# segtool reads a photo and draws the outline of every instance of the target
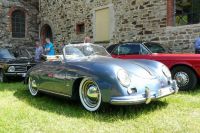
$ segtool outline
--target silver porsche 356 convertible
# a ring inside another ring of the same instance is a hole
[[[48,60],[45,62],[37,65],[30,70],[27,74],[27,81],[29,90],[32,96],[36,96],[40,92],[45,92],[68,97],[72,99],[80,99],[81,102],[84,108],[89,111],[95,111],[99,109],[103,102],[109,103],[115,105],[130,105],[144,103],[149,103],[150,101],[176,93],[178,89],[176,81],[172,80],[170,71],[168,69],[165,65],[159,62],[146,60],[127,60],[115,59],[110,56],[103,47],[97,45],[86,43],[88,44],[72,44],[66,45],[63,49],[63,55],[59,55],[48,57]]]

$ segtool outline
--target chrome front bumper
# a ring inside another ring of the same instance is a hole
[[[26,73],[21,73],[15,72],[17,73],[5,73],[6,76],[15,76],[26,77]]]
[[[176,81],[173,81],[172,86],[164,88],[159,89],[157,92],[151,92],[149,88],[147,86],[144,94],[139,94],[132,96],[126,96],[116,97],[112,97],[110,103],[114,105],[131,105],[144,103],[148,104],[149,103],[153,100],[168,96],[168,95],[175,94],[177,93],[179,89],[177,85]]]

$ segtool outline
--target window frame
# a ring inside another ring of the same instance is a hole
[[[76,34],[84,34],[85,32],[85,23],[80,23],[76,24]],[[82,30],[83,30],[83,31],[82,32]]]
[[[92,9],[93,14],[92,21],[93,32],[93,36],[95,43],[109,43],[111,39],[112,41],[115,29],[115,17],[114,13],[115,15],[114,7],[112,3],[109,4],[104,6],[102,6],[95,8]],[[101,41],[98,41],[96,35],[96,11],[104,9],[105,9],[108,8],[109,10],[109,23],[110,21],[109,28],[109,40],[105,41],[106,40],[102,41],[104,40]]]
[[[26,13],[24,11],[17,9],[13,11],[11,15],[11,24],[12,38],[15,38],[22,39],[26,37]],[[16,26],[18,25],[19,27]]]
[[[178,14],[177,4],[177,0],[172,0],[172,1],[174,5],[173,4],[173,8],[172,10],[174,11],[173,16],[173,25],[176,26],[192,25],[193,24],[200,24],[200,10],[195,12],[194,7],[196,0],[191,0],[192,4],[191,2],[191,7],[189,8],[188,6],[188,12],[184,12],[184,9],[182,9],[182,12],[180,9]],[[198,16],[197,18],[195,14],[198,14]],[[178,23],[176,22],[179,21]]]

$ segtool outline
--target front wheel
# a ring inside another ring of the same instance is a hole
[[[174,78],[177,82],[177,84],[180,90],[190,90],[194,89],[197,83],[197,79],[196,75],[192,69],[185,66],[179,66],[172,69],[172,74],[173,80]]]
[[[101,93],[99,88],[97,84],[92,80],[88,78],[86,78],[82,80],[79,87],[79,94],[80,100],[84,108],[89,111],[94,112],[92,111],[97,111],[100,107],[102,101],[101,97]]]
[[[29,77],[28,83],[28,87],[30,92],[32,96],[34,96],[38,95],[38,90],[36,82],[32,77]]]

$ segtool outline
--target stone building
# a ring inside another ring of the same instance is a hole
[[[14,47],[25,46],[33,46],[34,40],[39,37],[38,32],[38,25],[37,21],[38,9],[38,1],[32,0],[0,0],[0,46]]]
[[[152,41],[156,41],[162,43],[165,47],[169,47],[175,51],[180,52],[192,52],[194,48],[193,47],[194,40],[200,33],[200,16],[196,16],[195,19],[190,17],[198,14],[195,14],[193,9],[194,5],[200,6],[200,0],[72,0],[39,0],[39,26],[40,36],[42,39],[46,36],[51,36],[54,42],[58,44],[64,42],[82,41],[85,35],[90,35],[95,43],[112,44],[121,41],[143,40]],[[192,11],[193,14],[188,14]]]
[[[33,43],[34,38],[40,38],[44,44],[44,37],[50,37],[57,47],[60,43],[77,42],[83,41],[84,36],[88,36],[92,37],[93,42],[105,45],[116,43],[123,41],[143,40],[160,42],[160,43],[174,51],[179,52],[193,52],[194,50],[193,46],[195,38],[200,35],[200,0],[0,0],[0,45],[27,45]],[[23,13],[21,15],[23,19],[20,20],[22,28],[16,28],[18,23],[12,22],[19,12]],[[16,30],[21,34],[17,34]]]

